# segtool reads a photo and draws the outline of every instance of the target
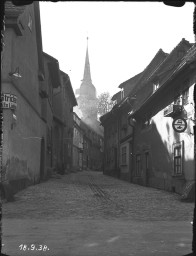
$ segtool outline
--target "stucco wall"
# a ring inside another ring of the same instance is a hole
[[[17,96],[17,108],[15,114],[17,119],[15,122],[13,116],[13,112],[9,109],[4,109],[3,112],[3,165],[6,169],[7,173],[7,180],[17,180],[25,178],[31,181],[36,181],[39,179],[40,169],[40,152],[41,138],[45,136],[45,128],[43,122],[37,114],[14,87],[9,84],[3,84],[2,89],[3,93],[8,91]]]
[[[41,118],[41,108],[39,92],[38,68],[38,47],[36,37],[36,25],[34,19],[34,9],[33,5],[27,5],[24,12],[19,18],[22,25],[21,28],[23,35],[21,36],[17,36],[13,28],[6,28],[5,33],[5,39],[4,54],[2,66],[2,92],[16,95],[17,99],[17,106],[15,112],[10,109],[3,109],[3,169],[6,175],[2,177],[10,182],[26,180],[30,183],[38,182],[40,178],[40,166],[41,144],[41,139],[45,139],[46,129],[45,124]],[[43,176],[46,175],[45,164],[45,149],[43,149],[43,155],[42,170]],[[11,72],[15,72],[17,67],[21,77],[15,77],[8,74]],[[32,18],[32,30],[28,29],[29,13]],[[16,117],[16,119],[13,118],[13,113]]]
[[[145,156],[145,152],[148,151],[149,153],[149,161],[148,184],[153,187],[164,189],[181,193],[184,186],[186,182],[194,179],[194,152],[193,123],[190,118],[194,118],[194,106],[193,99],[194,79],[190,80],[189,97],[189,103],[183,107],[188,111],[188,117],[187,122],[188,126],[186,131],[182,133],[178,133],[174,131],[172,125],[173,117],[164,117],[164,108],[160,111],[154,116],[151,119],[151,124],[147,127],[141,130],[141,123],[138,123],[135,130],[135,150],[134,154],[140,153],[142,158],[142,163],[140,183],[146,184]],[[183,141],[184,145],[183,168],[183,175],[179,176],[173,176],[173,144]],[[132,179],[138,184],[138,178]]]

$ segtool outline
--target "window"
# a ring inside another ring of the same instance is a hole
[[[189,90],[189,88],[185,90],[182,92],[182,105],[184,105],[188,104]]]
[[[126,146],[124,146],[123,148],[122,146],[121,153],[121,163],[122,165],[126,165],[127,154],[126,151]]]
[[[178,96],[174,99],[174,104],[177,105],[181,105],[181,96],[180,95]]]
[[[146,119],[142,121],[142,125],[141,128],[144,129],[150,127],[150,126],[152,123],[152,119],[150,118],[151,119],[146,118]]]
[[[157,81],[158,82],[154,82],[153,85],[153,92],[155,92],[159,87],[159,82]]]
[[[117,100],[113,100],[113,106],[117,104]]]
[[[172,173],[176,176],[177,175],[182,175],[183,170],[182,169],[182,159],[183,157],[182,153],[183,155],[182,147],[182,143],[183,142],[174,144],[173,152],[174,156],[174,168],[173,172],[175,173]]]
[[[141,156],[142,155],[138,154],[136,156],[136,169],[135,176],[139,176],[137,177],[141,176]]]

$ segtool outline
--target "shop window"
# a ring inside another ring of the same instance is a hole
[[[181,175],[182,175],[183,171],[182,165],[183,159],[183,146],[181,141],[180,143],[178,143],[174,144],[173,151],[173,155],[174,157],[173,162],[174,160],[173,172],[174,176]]]
[[[140,177],[141,175],[141,156],[142,155],[138,154],[136,156],[136,167],[135,176]]]
[[[126,146],[125,146],[121,148],[121,163],[122,165],[126,165],[127,163],[127,154],[126,150],[127,150]]]

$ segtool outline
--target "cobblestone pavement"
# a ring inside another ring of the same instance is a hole
[[[151,188],[148,188],[130,183],[106,176],[98,172],[82,171],[84,172],[72,173],[64,176],[60,179],[51,179],[46,182],[30,187],[16,194],[16,202],[3,203],[3,252],[12,255],[42,255],[91,256],[135,255],[139,256],[160,255],[176,256],[185,254],[190,252],[192,239],[192,227],[190,223],[193,218],[193,213],[194,203],[189,203],[181,202],[179,195]],[[46,245],[51,249],[46,251],[31,250],[31,244],[40,245]],[[27,244],[30,248],[24,251],[19,249],[19,244]]]

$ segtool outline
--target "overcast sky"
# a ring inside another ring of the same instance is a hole
[[[164,51],[168,53],[184,38],[192,43],[194,42],[193,25],[193,16],[194,4],[190,2],[179,8],[164,5],[162,2],[82,2],[44,2],[40,1],[43,50],[58,60],[60,65],[60,69],[69,75],[71,80],[74,91],[79,88],[83,77],[87,41],[86,38],[89,37],[88,44],[92,81],[97,90],[97,94],[107,91],[112,95],[118,91],[119,84],[141,72],[149,63],[160,48]]]

